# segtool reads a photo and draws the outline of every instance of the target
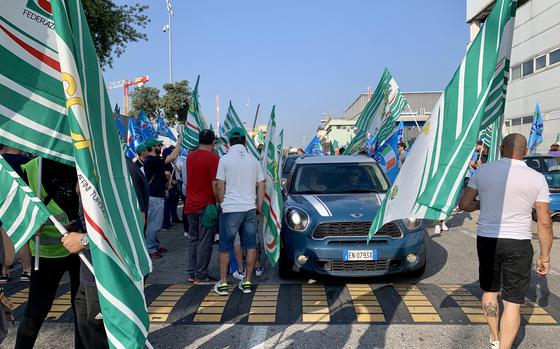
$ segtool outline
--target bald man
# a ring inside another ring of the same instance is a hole
[[[538,234],[540,245],[540,252],[536,262],[536,273],[543,278],[548,274],[550,267],[550,254],[553,236],[551,219],[549,213],[549,187],[543,175],[527,166],[523,160],[528,151],[526,138],[520,134],[510,134],[503,139],[500,149],[502,156],[500,160],[482,165],[470,181],[460,201],[460,209],[469,212],[480,210],[477,232],[477,248],[479,263],[479,278],[480,286],[483,291],[482,306],[491,334],[490,339],[492,348],[507,349],[511,347],[519,329],[520,321],[520,307],[524,302],[530,282],[533,255],[531,225],[532,209],[536,210],[538,222]],[[499,316],[498,294],[501,289],[504,311],[500,320]],[[480,201],[476,200],[479,195]]]

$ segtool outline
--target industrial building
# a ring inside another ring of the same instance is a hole
[[[544,121],[543,143],[538,147],[537,152],[546,152],[551,144],[555,142],[560,131],[560,0],[519,0],[518,4],[513,41],[511,60],[510,80],[507,92],[505,114],[504,134],[516,132],[529,136],[533,116],[538,101]],[[467,22],[470,26],[471,40],[475,37],[496,0],[467,0]]]

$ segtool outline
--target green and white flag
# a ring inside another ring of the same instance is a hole
[[[66,102],[60,77],[60,66],[50,2],[46,1],[3,0],[1,5],[0,20],[0,143],[28,152],[70,165],[74,163],[72,146],[66,113]]]
[[[390,136],[396,127],[396,123],[403,109],[408,105],[395,80],[386,68],[376,89],[360,115],[356,123],[356,133],[344,151],[344,155],[354,155],[366,148],[366,142],[369,135],[377,137],[377,141],[380,145]]]
[[[501,144],[502,137],[502,133],[503,115],[495,120],[494,123],[485,128],[481,133],[481,137],[483,142],[484,147],[488,149],[488,157],[487,162],[491,162],[497,160],[499,157],[499,147]]]
[[[182,146],[189,150],[194,150],[198,148],[198,144],[199,134],[200,131],[207,128],[207,124],[201,113],[200,106],[198,101],[199,95],[198,88],[199,90],[199,85],[200,75],[199,75],[196,82],[195,87],[192,94],[192,102],[189,107],[189,111],[187,116],[183,130]]]
[[[283,129],[279,132],[278,139],[277,152],[278,166],[279,168],[278,173],[281,175],[283,171],[283,166],[284,162],[283,155],[284,137],[284,133]]]
[[[109,344],[113,348],[142,348],[149,344],[146,340],[149,328],[148,313],[144,293],[143,277],[151,271],[152,265],[146,248],[138,203],[123,154],[120,150],[120,141],[116,131],[108,96],[91,35],[80,0],[52,0],[52,5],[60,63],[69,123],[84,214],[91,247],[90,247],[103,319]]]
[[[265,139],[264,135],[262,131],[263,130],[259,130],[259,131],[256,136],[254,140],[255,146],[262,145],[260,144],[264,145]]]
[[[3,228],[13,243],[16,251],[20,249],[50,217],[51,214],[46,207],[30,188],[9,165],[0,154],[0,219]]]
[[[430,118],[425,124],[413,147],[375,218],[370,231],[370,237],[385,224],[398,219],[410,218],[436,220],[445,219],[451,211],[458,197],[467,167],[480,131],[492,123],[503,114],[517,1],[513,0],[498,0],[495,4],[480,32],[470,46],[461,64],[433,110]]]
[[[263,158],[263,165],[266,181],[266,185],[265,198],[262,207],[262,211],[265,218],[264,223],[264,240],[266,253],[272,265],[276,264],[278,260],[280,252],[280,235],[283,211],[283,200],[282,195],[279,168],[279,164],[280,160],[278,148],[281,147],[280,135],[276,133],[275,107],[274,105],[268,125]]]
[[[218,146],[218,154],[222,155],[226,153],[229,149],[228,140],[228,133],[235,127],[246,129],[237,114],[230,100],[227,113],[225,118],[220,126],[220,132],[222,140]],[[255,145],[251,140],[248,135],[246,145],[248,152],[252,154],[256,159],[260,161],[260,155]],[[246,130],[244,131],[248,134]]]

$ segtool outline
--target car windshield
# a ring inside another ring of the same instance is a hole
[[[547,172],[560,172],[560,157],[553,157],[549,158],[545,158],[544,160],[545,164],[545,168]]]
[[[527,166],[537,171],[542,173],[547,172],[560,172],[560,157],[530,157],[525,159]]]
[[[285,161],[285,162],[282,168],[282,176],[283,178],[287,178],[294,165],[296,158],[294,157],[288,157]]]
[[[305,164],[299,165],[294,173],[290,193],[295,194],[331,194],[354,193],[383,193],[388,190],[389,184],[377,164],[367,163],[332,163],[330,164]]]

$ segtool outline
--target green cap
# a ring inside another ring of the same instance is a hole
[[[231,139],[239,139],[246,136],[245,131],[243,128],[239,127],[233,127],[228,134],[228,138]]]
[[[148,148],[152,148],[156,146],[157,144],[158,146],[158,143],[155,139],[151,138],[149,139],[145,142],[145,146]]]
[[[136,152],[137,154],[141,154],[142,152],[147,151],[147,149],[146,145],[143,145],[143,144],[136,147]]]
[[[163,144],[163,141],[159,140],[156,140],[156,144],[162,146],[163,146],[164,142]]]

